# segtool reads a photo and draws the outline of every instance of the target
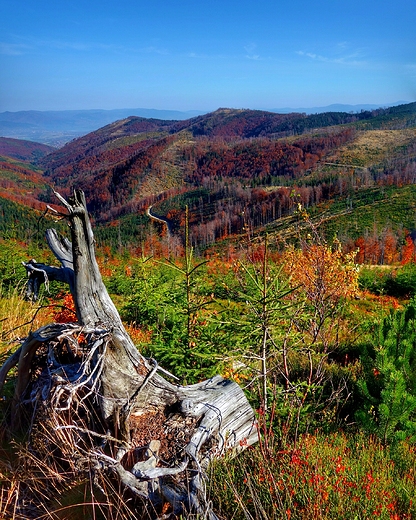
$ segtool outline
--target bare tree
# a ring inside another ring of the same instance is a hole
[[[103,283],[95,257],[94,240],[83,191],[76,191],[68,201],[57,195],[67,211],[65,215],[71,231],[71,241],[60,238],[55,230],[47,230],[47,241],[50,248],[61,264],[60,268],[40,264],[33,260],[26,264],[29,277],[28,292],[36,298],[40,283],[55,279],[67,282],[73,296],[78,320],[77,324],[49,324],[30,334],[16,353],[8,359],[0,370],[0,391],[11,368],[18,365],[12,415],[12,426],[18,429],[29,415],[29,437],[35,449],[42,450],[39,438],[47,437],[48,453],[58,453],[61,459],[82,471],[93,471],[97,482],[97,475],[110,475],[143,507],[143,503],[150,517],[160,517],[163,507],[168,505],[172,515],[200,514],[203,518],[217,518],[207,503],[205,492],[206,468],[211,460],[227,452],[236,453],[257,441],[257,432],[254,413],[243,392],[237,384],[220,376],[189,386],[181,386],[168,381],[171,376],[158,366],[157,360],[144,358],[133,344]]]

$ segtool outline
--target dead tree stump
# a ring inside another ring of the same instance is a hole
[[[12,425],[16,428],[23,423],[23,414],[31,414],[30,440],[37,449],[46,443],[48,456],[55,454],[78,471],[91,471],[96,475],[111,475],[141,506],[140,513],[131,505],[133,515],[142,519],[143,509],[153,518],[199,515],[203,518],[216,519],[207,502],[205,493],[206,469],[211,460],[226,453],[236,453],[257,441],[255,415],[242,390],[236,383],[218,376],[195,385],[183,386],[171,383],[163,373],[156,360],[144,358],[133,344],[103,283],[95,256],[94,239],[83,192],[77,190],[68,201],[56,194],[67,210],[66,218],[71,232],[71,241],[59,238],[55,230],[47,230],[47,242],[61,265],[60,269],[40,264],[33,260],[25,264],[29,276],[28,296],[36,298],[40,283],[55,279],[68,283],[74,300],[78,320],[77,324],[53,324],[43,327],[30,335],[15,354],[10,357],[0,370],[0,389],[11,367],[18,365],[18,373],[13,402]]]

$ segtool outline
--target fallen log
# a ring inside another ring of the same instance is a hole
[[[78,324],[51,324],[31,334],[16,353],[9,358],[0,370],[0,388],[12,366],[19,366],[13,405],[12,427],[18,428],[30,414],[29,437],[34,449],[42,455],[42,446],[47,444],[47,460],[53,454],[76,470],[112,475],[140,505],[132,507],[133,517],[142,518],[145,510],[149,518],[157,518],[167,511],[172,518],[196,514],[209,519],[217,518],[207,502],[205,488],[207,467],[212,459],[228,453],[236,454],[257,441],[256,417],[242,390],[236,383],[218,376],[194,385],[182,386],[167,380],[156,360],[144,358],[133,344],[103,283],[95,256],[94,239],[83,192],[77,190],[68,201],[56,194],[67,211],[66,217],[71,233],[71,240],[61,239],[53,229],[47,232],[48,245],[61,264],[59,268],[37,263],[33,260],[25,264],[28,274],[28,297],[37,298],[40,284],[53,279],[67,282],[74,300]]]

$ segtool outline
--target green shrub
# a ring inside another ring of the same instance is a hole
[[[387,278],[385,286],[386,294],[391,296],[402,297],[407,297],[412,296],[416,294],[416,265],[412,263],[406,265],[395,273],[389,278]]]
[[[374,338],[374,346],[362,355],[362,359],[365,372],[365,378],[358,381],[364,401],[364,405],[357,413],[357,419],[366,431],[377,434],[385,443],[416,435],[416,300],[412,300],[404,310],[392,310],[388,316],[383,319]]]
[[[189,265],[161,263],[151,261],[143,265],[133,282],[131,294],[120,312],[122,319],[129,323],[133,323],[151,332],[151,340],[140,348],[144,355],[155,358],[163,368],[167,369],[180,379],[182,383],[193,383],[210,377],[217,372],[220,358],[218,345],[215,340],[216,335],[214,331],[217,325],[209,319],[209,313],[206,308],[211,300],[200,294],[199,287],[205,288],[205,282],[201,281],[197,272],[199,264],[190,261]]]
[[[359,288],[362,290],[366,290],[374,294],[380,295],[386,293],[386,284],[389,279],[391,279],[391,271],[383,269],[363,267],[360,271],[359,276]]]
[[[0,283],[5,288],[11,288],[22,287],[26,281],[26,271],[22,264],[22,261],[28,261],[27,254],[23,248],[16,241],[2,241],[0,244]]]
[[[416,265],[411,263],[397,269],[371,268],[363,268],[360,273],[359,278],[359,286],[362,290],[366,290],[378,295],[384,294],[395,297],[410,297],[416,293]]]

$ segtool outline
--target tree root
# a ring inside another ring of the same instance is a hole
[[[124,508],[124,495],[105,492],[105,488],[112,489],[119,487],[129,494],[128,508],[132,516],[138,518],[170,518],[199,516],[210,520],[216,519],[207,499],[206,484],[206,470],[211,460],[227,453],[234,455],[257,441],[258,437],[254,412],[238,384],[218,376],[191,386],[174,385],[162,377],[157,362],[143,357],[137,350],[127,333],[102,281],[94,253],[94,240],[83,192],[77,191],[68,202],[56,194],[67,210],[72,241],[60,239],[54,230],[47,230],[47,242],[62,266],[59,270],[31,261],[26,265],[29,276],[29,288],[35,296],[40,282],[53,278],[67,281],[73,297],[79,324],[51,324],[34,331],[0,369],[0,391],[10,370],[17,365],[17,378],[12,407],[11,425],[14,430],[27,428],[30,452],[38,467],[48,468],[47,476],[60,482],[68,474],[77,479],[88,475],[97,490],[104,494],[108,504],[117,499]]]
[[[22,427],[29,415],[30,450],[53,467],[58,459],[61,470],[65,473],[69,469],[80,477],[91,472],[104,478],[116,478],[123,487],[131,492],[131,501],[138,501],[139,510],[145,503],[149,518],[158,518],[167,503],[172,516],[195,514],[212,520],[216,518],[207,501],[205,472],[211,459],[231,450],[237,452],[258,439],[254,418],[241,390],[237,385],[218,376],[208,381],[187,387],[175,386],[176,402],[167,405],[161,401],[159,407],[143,404],[143,393],[147,394],[154,381],[158,366],[155,362],[150,362],[147,374],[141,377],[141,384],[123,401],[117,397],[118,406],[117,423],[106,421],[101,414],[102,402],[108,399],[103,396],[102,377],[108,354],[113,347],[111,334],[102,329],[87,329],[75,324],[51,324],[31,334],[15,354],[8,359],[0,370],[3,384],[9,370],[18,363],[18,373],[11,422],[13,428]]]

